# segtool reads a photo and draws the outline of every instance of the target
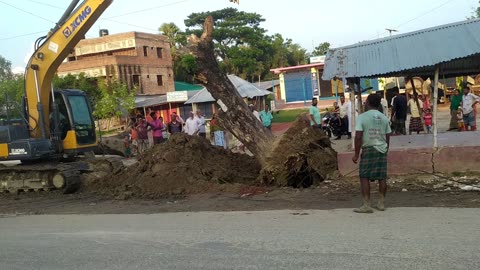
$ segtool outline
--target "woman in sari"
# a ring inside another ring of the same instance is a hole
[[[215,146],[220,146],[226,149],[227,148],[226,144],[225,135],[225,130],[219,125],[218,120],[216,116],[216,114],[214,114],[211,121],[210,122],[210,131],[212,135],[213,133],[213,141]]]

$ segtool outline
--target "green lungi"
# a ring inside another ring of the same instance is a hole
[[[361,179],[368,179],[372,181],[377,180],[386,180],[387,176],[387,153],[382,153],[377,150],[373,147],[364,147],[362,149],[360,162],[359,167],[359,173]]]

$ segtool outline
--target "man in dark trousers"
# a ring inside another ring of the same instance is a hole
[[[367,111],[359,115],[355,128],[355,153],[352,159],[354,163],[357,163],[361,152],[359,168],[359,172],[363,202],[361,207],[354,209],[354,212],[361,213],[373,213],[370,203],[370,181],[378,180],[380,197],[376,208],[381,211],[385,210],[384,202],[387,189],[386,177],[387,179],[387,156],[391,132],[388,118],[382,113],[378,111],[381,103],[381,98],[375,94],[370,94],[367,99],[366,104]]]
[[[406,129],[405,124],[407,116],[407,101],[405,96],[399,94],[399,91],[397,87],[394,91],[394,100],[392,106],[392,123],[395,134],[398,135],[403,134],[401,135],[406,135]]]

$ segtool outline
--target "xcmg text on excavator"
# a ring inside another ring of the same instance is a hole
[[[10,166],[0,166],[0,190],[7,191],[62,189],[66,193],[73,192],[79,187],[80,181],[79,174],[89,169],[88,162],[62,162],[62,160],[70,159],[81,153],[92,151],[97,146],[97,142],[94,118],[85,93],[79,90],[62,90],[54,91],[52,84],[53,77],[62,62],[74,48],[113,0],[86,0],[79,4],[79,0],[73,0],[61,18],[55,26],[47,35],[38,39],[35,43],[35,50],[25,70],[25,94],[22,105],[22,119],[5,119],[0,124],[0,161],[17,160],[22,161],[22,165]]]

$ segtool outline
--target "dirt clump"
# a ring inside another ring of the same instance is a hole
[[[299,187],[308,187],[324,180],[337,170],[337,153],[331,146],[331,142],[329,137],[324,132],[317,128],[312,128],[305,114],[301,114],[288,130],[274,142],[273,150],[267,158],[266,162],[267,166],[262,169],[260,176],[261,182],[268,185]]]
[[[157,198],[209,192],[218,192],[230,189],[237,191],[241,189],[242,184],[251,185],[260,184],[257,180],[261,167],[255,158],[244,154],[236,154],[222,148],[211,145],[210,141],[200,137],[183,134],[174,134],[165,144],[156,145],[145,153],[139,163],[110,176],[90,182],[86,189],[99,193],[112,195],[125,200],[130,197],[145,198]]]

